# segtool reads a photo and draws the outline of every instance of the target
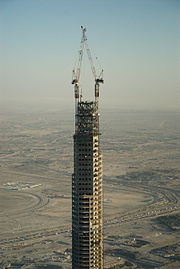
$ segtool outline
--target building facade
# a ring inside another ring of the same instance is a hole
[[[99,269],[103,269],[103,215],[102,217],[103,209],[102,171],[102,157],[100,149],[99,116],[98,107],[99,85],[95,85],[95,101],[90,102],[82,101],[82,98],[79,99],[79,93],[75,89],[75,123],[74,146],[74,172],[72,176],[72,269],[88,269],[92,268]]]

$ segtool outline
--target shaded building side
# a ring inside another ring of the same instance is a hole
[[[102,231],[103,227],[102,222],[102,165],[102,156],[100,151],[99,126],[98,101],[92,102],[83,102],[82,100],[76,99],[76,113],[74,141],[74,172],[72,178],[72,269],[88,269],[90,268],[103,269],[103,244]]]

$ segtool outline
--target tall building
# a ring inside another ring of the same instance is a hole
[[[75,92],[75,123],[74,146],[74,172],[72,178],[72,269],[88,269],[92,268],[99,269],[103,269],[103,240],[102,235],[103,229],[102,212],[103,200],[102,183],[102,157],[100,149],[99,116],[98,108],[99,90],[99,83],[104,82],[101,77],[95,77],[95,100],[90,102],[84,101],[82,100],[82,96],[79,96],[79,84],[80,68],[77,74],[74,70],[74,78],[72,82],[74,84]],[[84,45],[87,41],[85,34],[86,29],[82,27],[83,33],[81,44],[81,48],[79,54],[80,59],[82,62],[82,57]]]

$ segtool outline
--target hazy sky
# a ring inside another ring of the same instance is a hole
[[[105,83],[101,88],[101,102],[102,106],[138,109],[180,109],[180,5],[180,0],[55,0],[0,0],[0,104],[11,105],[16,103],[23,104],[33,103],[34,105],[45,104],[56,105],[69,107],[73,105],[73,88],[71,84],[71,73],[77,57],[81,36],[80,25],[86,26],[89,46],[93,54],[98,57],[104,69],[104,77]],[[85,95],[88,99],[94,91],[94,84],[92,75],[86,59],[83,66],[81,86]]]

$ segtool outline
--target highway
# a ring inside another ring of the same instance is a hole
[[[119,187],[121,189],[126,190],[130,190],[151,195],[152,198],[151,201],[144,206],[140,207],[135,210],[129,211],[123,214],[121,213],[104,218],[104,230],[108,229],[109,226],[118,225],[122,225],[126,223],[138,222],[149,218],[153,218],[164,215],[175,213],[180,211],[179,192],[175,190],[169,189],[167,187],[153,186],[141,183],[134,182],[133,187],[132,186],[132,182],[123,181]],[[8,249],[11,249],[17,245],[21,245],[23,243],[22,247],[25,246],[31,245],[36,242],[40,242],[53,236],[60,234],[71,234],[71,223],[68,225],[45,228],[39,230],[35,230],[19,233],[18,232],[18,236],[13,236],[10,232],[9,236],[5,235],[5,237],[1,236],[0,248],[1,252],[3,252]],[[36,193],[29,192],[27,191],[28,194],[33,195],[37,198],[37,203],[31,207],[28,208],[28,211],[36,210],[45,206],[49,203],[49,199],[45,195],[41,195]],[[18,214],[28,214],[27,210],[19,211]]]

